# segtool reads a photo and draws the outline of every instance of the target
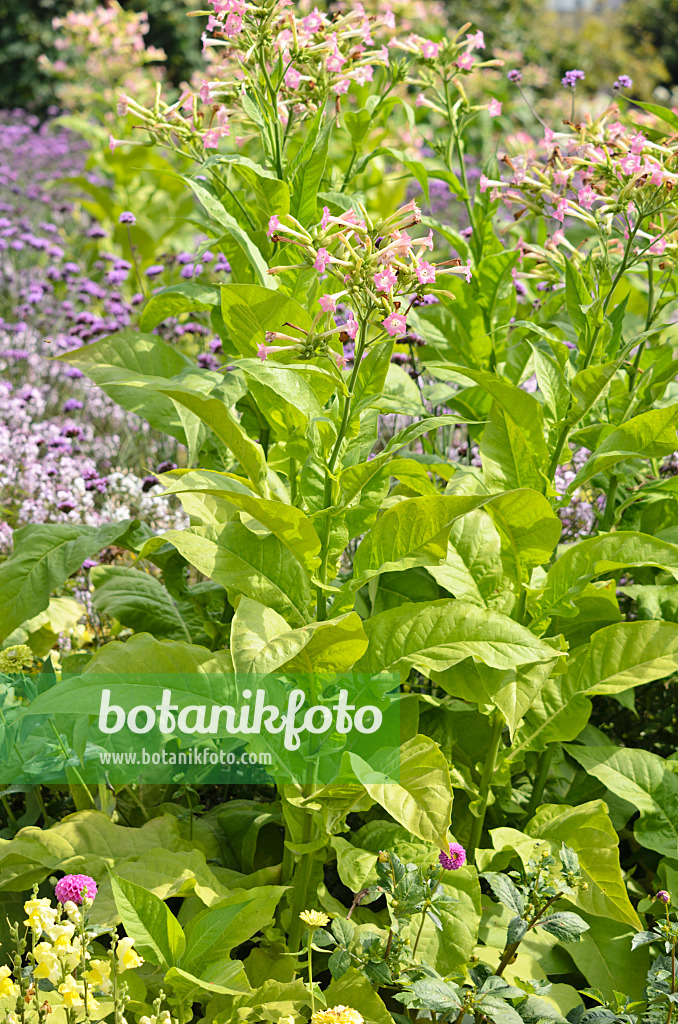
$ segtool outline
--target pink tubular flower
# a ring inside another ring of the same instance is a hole
[[[567,201],[564,197],[558,200],[556,209],[553,216],[557,220],[562,224],[564,220],[564,217],[567,206]]]
[[[332,313],[336,312],[336,303],[334,299],[331,295],[322,295],[318,301],[323,311],[327,313]]]
[[[468,258],[465,268],[465,279],[467,283],[470,283],[472,279],[472,275],[471,262],[470,258]]]
[[[460,70],[470,71],[473,67],[475,62],[473,54],[467,51],[466,53],[460,54],[456,62],[457,65]]]
[[[472,34],[466,33],[466,40],[471,47],[477,49],[485,49],[485,43],[483,31],[479,30]]]
[[[430,40],[421,40],[421,51],[425,59],[435,59],[438,55],[438,53],[441,45]]]
[[[324,248],[319,248],[313,265],[316,270],[321,273],[325,272],[326,267],[332,260],[332,258],[328,251]]]
[[[481,193],[485,192],[489,186],[489,180],[486,175],[482,174],[481,173],[479,181],[479,188]]]
[[[373,278],[376,289],[379,292],[387,292],[397,283],[397,274],[388,266],[381,271],[375,273]]]
[[[667,242],[665,237],[660,237],[649,247],[649,252],[656,255],[663,255],[664,251],[665,251]]]
[[[465,865],[466,859],[466,850],[458,843],[451,843],[449,846],[449,853],[441,851],[439,855],[439,861],[442,867],[446,870],[457,870]]]
[[[423,238],[417,240],[417,244],[423,248],[428,248],[431,252],[433,249],[433,238],[432,231],[430,228],[428,235]]]
[[[348,335],[350,339],[354,340],[358,332],[359,326],[357,321],[351,312],[351,317],[344,325],[344,329]]]
[[[297,89],[301,79],[301,74],[295,67],[289,67],[284,77],[285,85],[292,89]]]
[[[436,274],[434,265],[423,260],[416,268],[416,275],[420,284],[427,284],[434,283],[436,279]]]
[[[338,369],[344,369],[346,365],[347,359],[346,355],[342,355],[336,354],[336,361]]]
[[[597,195],[589,185],[587,185],[578,191],[578,200],[581,206],[586,210],[590,210],[594,202],[598,199]]]
[[[333,87],[333,92],[337,95],[342,95],[346,93],[350,85],[350,79],[346,78],[343,78],[336,83]]]
[[[202,138],[203,145],[205,149],[210,148],[217,148],[221,137],[224,134],[220,128],[214,128],[216,129],[211,129],[205,132]]]
[[[321,221],[321,230],[324,231],[327,229],[329,222],[330,216],[330,212],[328,207],[324,205]]]
[[[280,223],[277,215],[272,215],[269,220],[267,233],[268,237],[271,237],[279,227]]]
[[[267,358],[268,354],[268,350],[265,344],[261,343],[258,347],[257,351],[257,355],[263,363]]]
[[[81,874],[71,874],[63,877],[56,883],[55,890],[55,894],[58,901],[63,905],[69,901],[81,905],[83,901],[83,889],[86,897],[93,900],[97,894],[97,886],[94,880],[89,876]]]
[[[490,117],[495,117],[501,115],[502,109],[502,103],[495,98],[490,101],[488,108],[488,113]]]
[[[210,84],[206,79],[202,79],[200,88],[199,93],[200,98],[203,103],[209,103],[211,96],[211,88]]]
[[[404,333],[406,330],[406,319],[404,315],[395,313],[392,313],[384,319],[383,324],[388,334],[392,337],[400,333]]]

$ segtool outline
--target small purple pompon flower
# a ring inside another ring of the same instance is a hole
[[[125,211],[120,214],[119,219],[119,223],[125,225],[134,225],[136,222],[136,217],[131,211]]]
[[[94,880],[89,876],[81,874],[71,874],[63,877],[56,883],[55,890],[55,894],[58,901],[63,905],[67,902],[71,901],[79,905],[83,902],[82,891],[86,890],[85,894],[88,898],[93,900],[97,894],[97,886]]]
[[[449,853],[441,851],[439,855],[439,861],[442,867],[446,870],[456,870],[464,866],[466,862],[466,850],[458,843],[452,842],[449,847]]]
[[[667,904],[670,902],[670,895],[666,890],[661,890],[656,893],[656,898],[662,902],[662,903]]]

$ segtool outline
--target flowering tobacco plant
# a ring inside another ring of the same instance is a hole
[[[305,5],[222,1],[203,14],[214,73],[174,104],[122,98],[139,149],[156,139],[176,157],[177,220],[198,218],[201,239],[172,282],[147,292],[111,337],[90,336],[63,357],[117,402],[184,445],[151,468],[167,499],[183,503],[185,519],[150,524],[63,522],[16,530],[13,553],[0,567],[0,622],[10,649],[33,639],[11,634],[39,616],[74,573],[87,572],[92,603],[131,625],[93,653],[78,678],[16,679],[17,707],[3,708],[8,750],[45,741],[45,708],[76,706],[98,673],[139,675],[159,664],[179,673],[387,677],[402,709],[399,755],[379,774],[359,756],[346,757],[337,783],[271,781],[252,801],[236,798],[205,811],[174,802],[175,777],[160,809],[102,784],[71,822],[34,831],[68,836],[87,865],[90,820],[103,829],[124,868],[110,885],[122,923],[161,922],[141,948],[152,967],[145,1017],[162,987],[183,1024],[194,1002],[210,1020],[386,1020],[401,1005],[451,1021],[580,1020],[585,986],[615,1001],[617,963],[632,1001],[644,999],[647,949],[631,950],[631,935],[643,927],[642,894],[667,886],[675,869],[676,772],[653,750],[618,744],[599,708],[611,696],[629,710],[636,689],[669,680],[678,667],[676,504],[674,113],[656,107],[629,116],[614,106],[596,118],[581,113],[582,79],[573,68],[563,89],[580,120],[506,137],[486,161],[472,143],[511,116],[486,89],[484,38],[469,25],[442,35],[357,6],[331,13]],[[161,275],[143,205],[126,192],[111,217],[117,239],[152,283]],[[198,316],[213,334],[220,361],[189,360],[174,330]],[[138,827],[152,875],[102,809],[113,801]],[[58,737],[70,769],[92,754],[71,724]],[[34,834],[0,844],[0,867],[12,868]],[[131,551],[124,565],[90,565],[110,544]],[[672,1007],[671,967],[661,963],[652,978]],[[127,160],[129,139],[114,140],[110,162]],[[226,281],[203,268],[230,266]],[[41,852],[35,877],[50,877]]]

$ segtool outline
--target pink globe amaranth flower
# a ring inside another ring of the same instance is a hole
[[[321,307],[324,312],[336,312],[336,303],[334,299],[331,295],[322,295],[318,301]]]
[[[662,903],[667,904],[670,902],[670,895],[666,890],[661,890],[656,893],[656,898],[660,900]]]
[[[89,876],[81,874],[71,874],[63,877],[56,883],[55,890],[55,894],[58,901],[63,905],[67,902],[71,901],[79,905],[83,903],[82,891],[86,890],[85,894],[88,898],[93,900],[97,894],[97,886],[94,880]]]
[[[461,844],[452,842],[449,846],[449,853],[441,851],[439,855],[439,861],[442,867],[446,870],[456,870],[464,866],[466,862],[466,852]]]
[[[406,331],[406,319],[404,315],[395,313],[392,313],[383,320],[383,325],[390,337]]]

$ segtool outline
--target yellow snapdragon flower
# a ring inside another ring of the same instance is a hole
[[[27,915],[24,924],[37,934],[47,930],[55,925],[57,914],[56,908],[52,907],[49,899],[45,898],[40,899],[33,898],[24,902],[24,909]]]
[[[116,949],[116,953],[118,960],[118,968],[121,972],[125,970],[135,968],[141,966],[144,962],[143,958],[132,948],[134,940],[130,937],[124,937],[117,942]]]
[[[0,968],[0,998],[15,998],[18,993],[18,988],[12,979],[12,970],[7,966],[3,964]]]
[[[78,984],[72,975],[68,975],[62,984],[58,985],[58,990],[63,999],[63,1006],[68,1009],[85,1005],[80,992]]]
[[[46,978],[53,984],[57,982],[61,973],[59,960],[51,944],[44,942],[40,942],[35,947],[33,953],[36,965],[33,976],[37,979]]]
[[[85,973],[87,980],[91,986],[107,994],[111,991],[112,985],[110,978],[111,966],[110,961],[95,959],[90,962],[88,970]]]

